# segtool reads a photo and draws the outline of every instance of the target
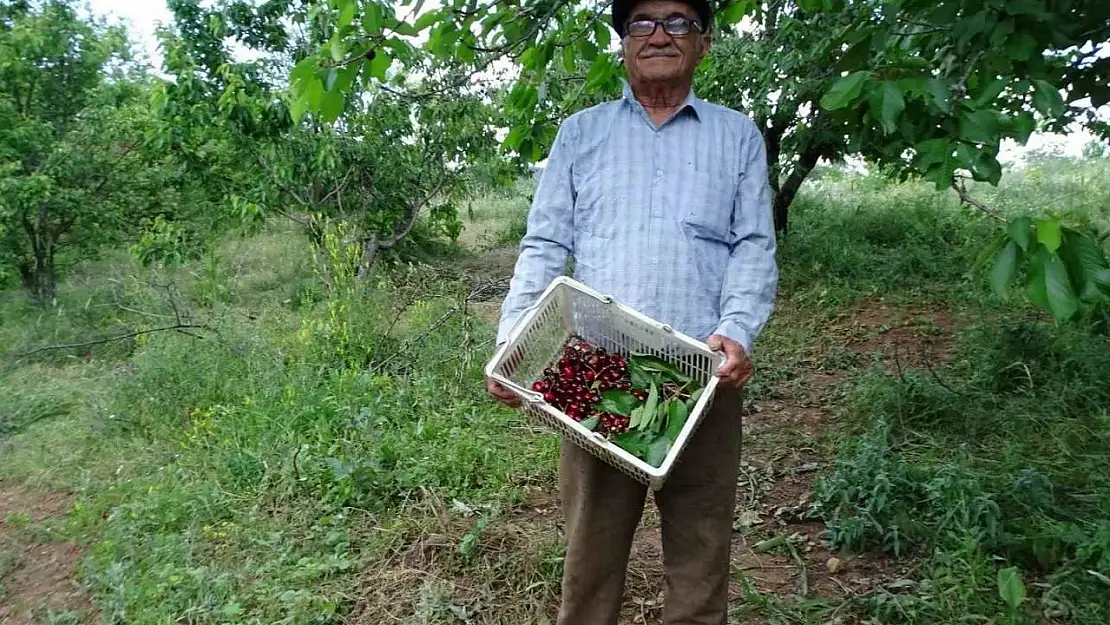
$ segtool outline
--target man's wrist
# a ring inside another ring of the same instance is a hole
[[[746,355],[750,355],[752,351],[752,345],[753,341],[750,331],[737,322],[730,320],[721,320],[713,334],[724,337],[736,342],[741,346]]]

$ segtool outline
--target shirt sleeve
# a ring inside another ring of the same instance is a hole
[[[753,344],[771,315],[777,288],[779,272],[775,256],[776,245],[765,143],[757,128],[751,124],[746,142],[745,168],[734,203],[732,218],[732,233],[733,245],[721,295],[721,318],[715,333],[738,342],[749,355],[752,351]]]
[[[548,162],[542,173],[527,220],[526,232],[520,243],[518,256],[508,294],[503,303],[496,340],[498,346],[506,342],[510,331],[525,309],[534,303],[554,279],[565,272],[568,258],[573,252],[573,213],[576,194],[573,184],[572,166],[576,144],[576,135],[573,116],[561,125],[548,157]]]

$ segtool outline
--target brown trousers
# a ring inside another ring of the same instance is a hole
[[[654,495],[661,514],[665,580],[664,624],[669,625],[727,625],[730,548],[741,437],[741,391],[723,390],[716,393],[709,412],[683,452],[663,488]],[[567,549],[557,625],[617,625],[631,544],[644,508],[647,488],[568,441],[563,442],[560,466],[560,493],[566,519]]]

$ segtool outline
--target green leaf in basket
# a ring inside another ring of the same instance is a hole
[[[642,460],[647,456],[650,440],[642,431],[630,430],[622,434],[616,436],[612,440],[615,444],[634,456]]]
[[[636,389],[643,390],[647,390],[650,386],[654,378],[659,375],[648,371],[637,365],[633,360],[628,363],[631,386]]]
[[[629,430],[634,431],[639,429],[643,419],[644,411],[644,406],[641,405],[632,410],[629,416],[630,417]]]
[[[651,466],[657,468],[663,463],[671,447],[671,441],[664,436],[659,436],[649,443],[644,457],[644,461]]]
[[[582,426],[591,431],[595,431],[599,423],[599,419],[596,417],[590,417],[580,422]]]
[[[700,387],[692,393],[690,397],[686,402],[686,406],[688,411],[692,412],[697,402],[703,393],[705,389],[704,387]]]
[[[668,419],[672,404],[679,403],[677,399],[671,398],[660,402],[656,409],[650,430],[657,434],[663,431]]]
[[[609,390],[601,393],[601,398],[598,404],[598,408],[603,411],[628,417],[640,402],[637,398],[630,393],[621,391]]]
[[[639,424],[639,429],[646,429],[652,425],[655,417],[659,399],[659,394],[658,387],[652,382],[646,401],[643,406],[643,410]]]
[[[635,363],[636,367],[648,372],[658,372],[678,384],[684,385],[692,381],[692,378],[684,373],[674,365],[658,357],[647,354],[632,354],[628,360],[630,370]]]
[[[686,404],[680,401],[673,400],[669,403],[669,407],[666,423],[666,436],[668,440],[672,442],[676,440],[684,425],[689,415],[689,411]]]

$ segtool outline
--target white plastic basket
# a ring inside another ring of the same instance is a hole
[[[521,398],[524,411],[594,455],[654,490],[660,489],[712,403],[718,381],[715,371],[725,359],[723,354],[713,351],[704,343],[675,330],[569,277],[561,276],[553,281],[536,302],[522,314],[510,332],[506,341],[487,364],[485,373]],[[591,431],[545,401],[542,394],[531,390],[532,382],[542,377],[544,369],[555,365],[562,353],[563,344],[574,335],[594,345],[627,357],[634,352],[650,354],[670,362],[705,387],[660,468],[652,467],[605,438],[602,434]]]

